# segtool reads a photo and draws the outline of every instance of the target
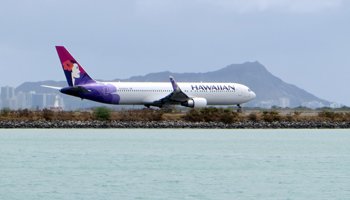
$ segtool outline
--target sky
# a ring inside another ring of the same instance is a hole
[[[214,71],[231,64],[243,63],[249,61],[259,61],[273,74],[285,81],[295,85],[321,98],[350,106],[350,1],[342,0],[98,0],[2,0],[0,10],[0,70],[0,85],[17,86],[26,81],[65,80],[54,46],[63,44],[93,78],[109,80],[162,71],[183,72],[203,72]]]

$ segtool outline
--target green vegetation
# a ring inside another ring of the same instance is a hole
[[[350,114],[349,112],[345,113],[338,112],[326,111],[322,111],[318,113],[318,116],[319,118],[324,120],[325,121],[349,121],[350,119]]]
[[[278,112],[274,110],[270,111],[263,111],[262,115],[262,119],[267,122],[281,121],[282,118]]]
[[[119,112],[118,120],[123,121],[161,121],[164,113],[162,110],[142,109],[144,110],[127,110]]]
[[[11,111],[9,108],[3,108],[0,113],[1,116],[3,117],[7,117]]]
[[[214,107],[207,107],[209,108],[196,109],[192,109],[187,112],[183,117],[183,119],[192,122],[215,122],[232,123],[241,120],[239,113],[235,112],[231,109],[218,108]]]
[[[111,118],[111,110],[109,108],[103,107],[98,107],[94,109],[93,113],[94,119],[102,121],[109,121]]]
[[[251,121],[255,122],[260,121],[260,118],[257,113],[253,112],[249,114],[248,117],[247,117],[249,121]]]
[[[99,107],[89,111],[53,111],[48,109],[38,110],[30,110],[26,109],[20,110],[12,110],[5,108],[0,111],[0,120],[28,120],[33,121],[37,120],[56,121],[54,120],[66,121],[70,120],[75,121],[90,121],[94,120],[107,121],[138,121],[142,122],[151,121],[178,121],[201,122],[222,122],[228,124],[236,122],[277,122],[284,121],[293,122],[291,121],[300,122],[306,121],[319,122],[350,122],[350,110],[333,110],[328,108],[323,110],[313,110],[309,109],[305,110],[299,108],[295,109],[283,109],[263,110],[257,109],[251,110],[247,110],[242,113],[238,113],[234,110],[229,108],[224,108],[210,107],[199,109],[189,109],[186,111],[180,111],[174,110],[167,112],[167,110],[157,109],[127,110],[115,111],[105,107]]]
[[[43,109],[42,112],[42,116],[46,121],[50,121],[53,120],[54,116],[54,112],[51,110],[47,109]]]

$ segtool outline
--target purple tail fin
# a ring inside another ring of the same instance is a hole
[[[85,71],[83,68],[71,55],[63,46],[56,46],[56,49],[63,68],[67,81],[69,86],[82,85],[95,82]]]

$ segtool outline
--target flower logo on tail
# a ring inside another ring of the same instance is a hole
[[[71,60],[66,60],[68,61],[63,62],[63,67],[65,71],[68,71],[72,73],[70,73],[73,86],[75,85],[75,79],[80,78],[80,69],[79,65],[75,62]]]

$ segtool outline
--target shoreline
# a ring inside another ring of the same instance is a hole
[[[126,128],[163,129],[238,129],[350,129],[350,122],[321,121],[277,121],[273,122],[259,121],[258,122],[248,121],[230,123],[216,122],[196,122],[174,121],[120,121],[75,121],[71,120],[63,121],[56,120],[52,121],[38,120],[34,121],[28,120],[5,120],[0,122],[0,129],[12,129],[16,128],[29,129],[35,128],[40,129],[79,129],[88,128],[92,129],[109,128]]]

